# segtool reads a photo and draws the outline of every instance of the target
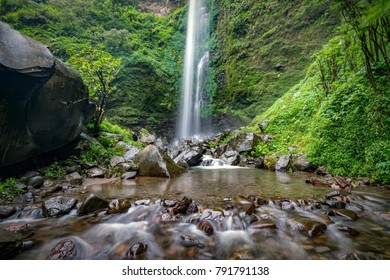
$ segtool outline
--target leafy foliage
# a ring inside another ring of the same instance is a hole
[[[21,193],[22,191],[22,189],[17,188],[16,185],[16,180],[13,178],[9,178],[3,181],[0,181],[0,198],[11,199],[15,197]]]

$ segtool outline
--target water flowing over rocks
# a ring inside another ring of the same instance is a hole
[[[61,241],[53,247],[49,255],[46,259],[49,260],[70,260],[75,259],[75,258],[77,254],[77,243],[74,242],[76,241],[66,239]]]
[[[23,161],[35,156],[62,148],[78,139],[84,125],[94,112],[94,105],[89,104],[87,91],[79,74],[54,57],[45,46],[11,28],[6,23],[0,23],[1,42],[2,48],[0,55],[0,78],[2,82],[0,94],[0,167],[9,166]]]

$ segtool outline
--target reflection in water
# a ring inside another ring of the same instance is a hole
[[[0,226],[16,221],[25,222],[34,233],[31,239],[34,243],[33,247],[19,255],[16,259],[45,259],[57,242],[66,239],[73,240],[77,245],[77,259],[125,259],[129,258],[146,259],[332,259],[359,258],[390,259],[390,191],[371,188],[361,188],[352,191],[352,195],[345,194],[349,201],[346,208],[355,212],[359,218],[353,221],[337,215],[327,215],[332,209],[318,203],[323,196],[333,190],[314,186],[304,183],[306,175],[293,175],[248,168],[194,168],[190,172],[179,177],[170,179],[154,178],[139,178],[121,183],[96,184],[88,181],[87,188],[88,193],[93,193],[107,199],[126,198],[132,202],[132,206],[127,213],[115,215],[100,214],[78,217],[75,210],[63,217],[55,219],[43,219],[39,209],[19,212],[9,219],[2,222]],[[172,213],[164,206],[166,201],[179,199],[184,196],[192,198],[199,206],[200,212],[183,215]],[[289,227],[292,219],[302,219],[313,224],[326,224],[325,234],[311,236],[306,232]],[[248,196],[258,196],[269,202],[251,210]],[[196,226],[200,220],[207,220],[214,230],[213,234],[207,234]],[[135,206],[134,202],[141,199],[147,199],[152,202],[148,205]],[[173,218],[172,220],[163,220],[163,215]]]

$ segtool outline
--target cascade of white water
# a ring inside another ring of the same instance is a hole
[[[208,103],[204,101],[204,92],[205,76],[207,73],[209,57],[208,47],[209,31],[209,21],[206,7],[205,0],[190,0],[189,7],[186,45],[184,65],[182,92],[180,107],[180,112],[178,117],[177,134],[178,138],[195,136],[202,133],[201,113],[204,105]]]

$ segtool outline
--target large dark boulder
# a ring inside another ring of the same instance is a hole
[[[93,115],[95,106],[89,103],[87,90],[79,74],[54,57],[45,46],[11,28],[6,24],[0,22],[0,167],[15,164],[35,156],[61,148],[73,142],[78,138],[87,119]]]
[[[47,200],[42,203],[42,212],[44,217],[58,217],[64,215],[68,213],[73,209],[77,202],[77,200],[71,197],[57,196],[58,197],[54,197]]]
[[[162,177],[175,177],[187,171],[178,165],[166,154],[160,150],[154,145],[150,145],[145,148],[136,156],[135,161],[139,167],[139,176]]]

